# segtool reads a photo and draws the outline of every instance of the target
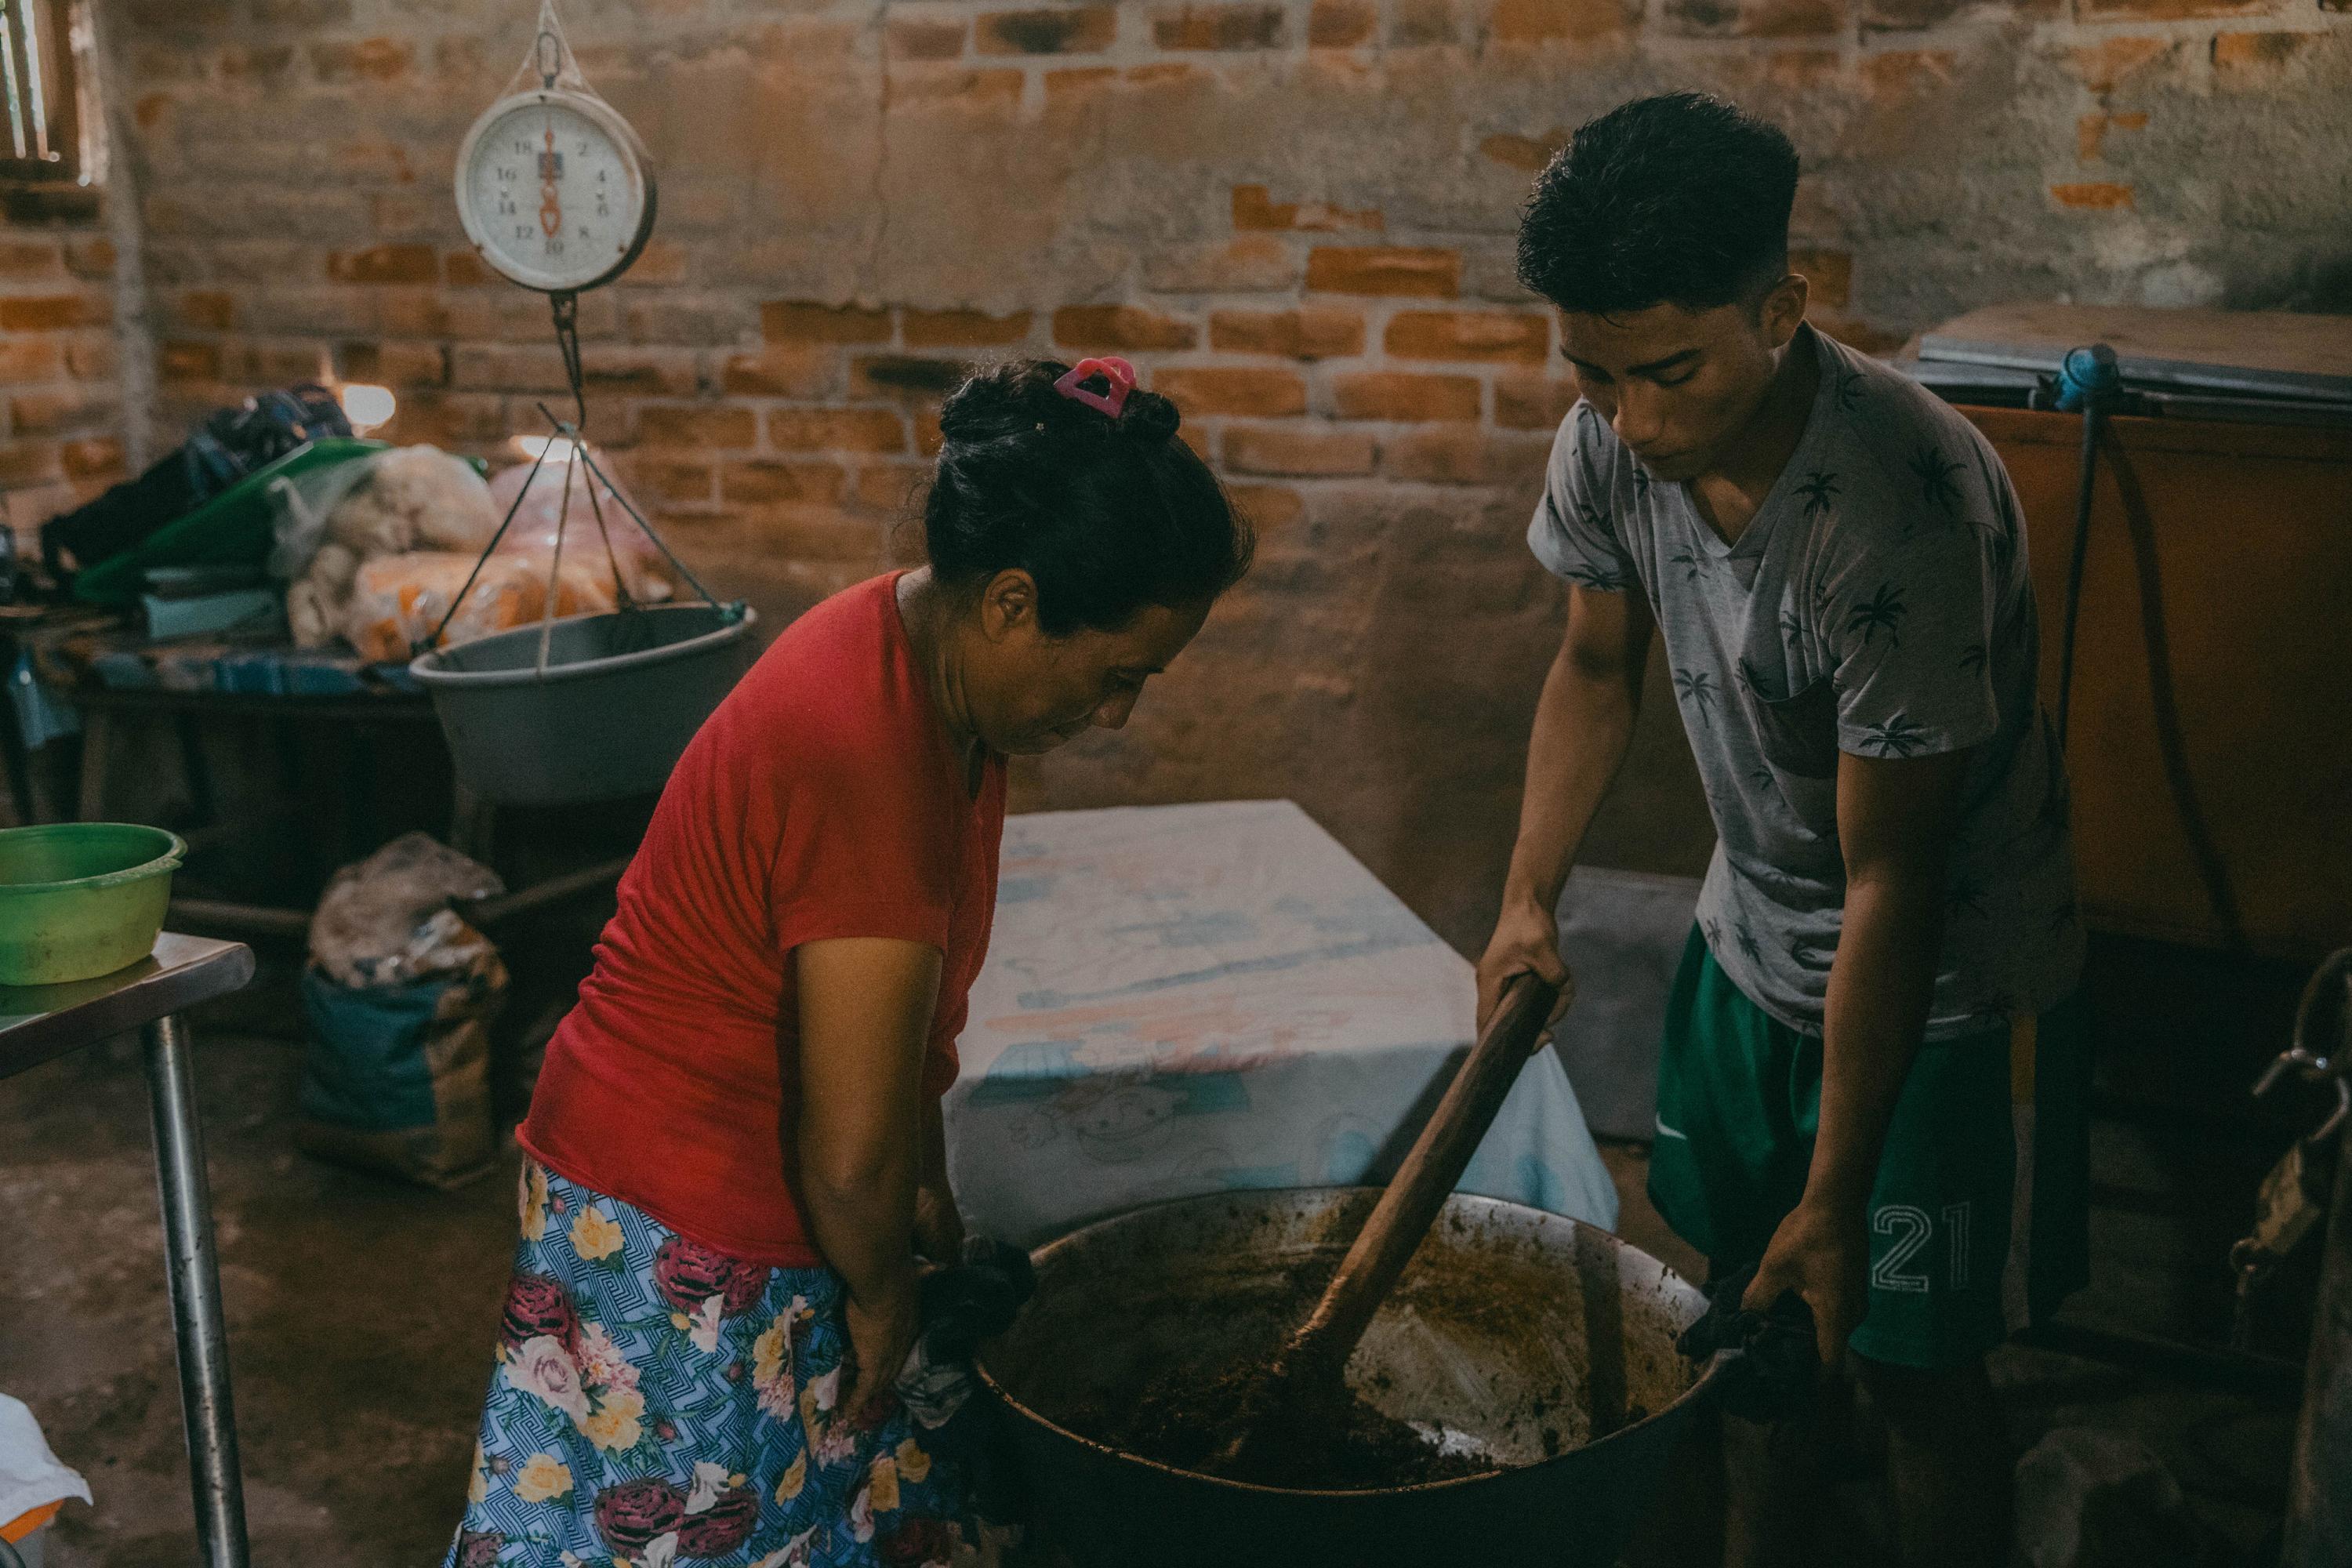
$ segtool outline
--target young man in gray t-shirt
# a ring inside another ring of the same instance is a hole
[[[1890,1469],[1906,1558],[2000,1565],[2009,1551],[2008,1461],[1982,1357],[2011,1329],[2050,1310],[2084,1274],[2086,1058],[2074,992],[2081,963],[2061,758],[2036,695],[2038,635],[2020,513],[2007,474],[1981,435],[1922,388],[1805,325],[1806,284],[1787,268],[1797,156],[1781,133],[1715,100],[1681,94],[1635,101],[1584,127],[1539,179],[1520,230],[1521,279],[1560,308],[1565,348],[1584,396],[1560,426],[1528,544],[1570,586],[1568,629],[1534,721],[1522,819],[1501,919],[1480,968],[1482,1016],[1517,972],[1563,978],[1554,909],[1579,844],[1626,753],[1652,641],[1660,642],[1719,837],[1666,1024],[1650,1192],[1666,1218],[1761,1309],[1792,1291],[1811,1307],[1823,1358],[1852,1356],[1890,1426]],[[1808,1509],[1795,1479],[1756,1457],[1791,1449],[1732,1432],[1727,1562],[1790,1562]]]

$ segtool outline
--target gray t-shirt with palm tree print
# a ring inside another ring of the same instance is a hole
[[[1806,327],[1796,349],[1820,354],[1820,388],[1797,451],[1744,533],[1729,545],[1698,516],[1683,484],[1651,479],[1591,405],[1580,402],[1561,424],[1528,539],[1534,553],[1554,574],[1591,588],[1647,594],[1719,837],[1697,909],[1706,941],[1730,979],[1770,1015],[1808,1034],[1822,1033],[1828,975],[1841,930],[1846,879],[1834,822],[1837,756],[1909,757],[1974,748],[1948,879],[1944,945],[1927,1038],[1948,1038],[2062,1000],[2079,975],[2084,942],[2075,907],[2063,763],[2036,692],[2038,631],[2020,510],[2007,474],[1986,439],[1955,411],[1910,380]]]

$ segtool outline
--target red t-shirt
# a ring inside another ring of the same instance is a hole
[[[1004,765],[992,757],[971,799],[897,609],[894,573],[840,593],[793,621],[701,728],[669,778],[643,844],[619,885],[617,911],[602,934],[593,972],[550,1045],[520,1142],[554,1172],[638,1207],[677,1233],[740,1258],[780,1268],[819,1264],[791,1188],[798,1106],[798,1015],[792,950],[803,942],[845,937],[898,938],[940,948],[944,964],[922,1083],[928,1094],[942,1095],[956,1075],[955,1042],[991,932],[1004,807]]]

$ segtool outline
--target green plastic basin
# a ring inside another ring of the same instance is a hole
[[[90,823],[49,825],[0,830],[0,985],[21,986],[68,983],[111,973],[149,955],[164,921],[173,876],[185,854],[185,842],[168,831],[138,825]]]

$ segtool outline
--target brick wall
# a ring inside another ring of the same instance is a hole
[[[1457,942],[1476,941],[1509,837],[1527,714],[1557,635],[1559,598],[1518,543],[1549,432],[1569,402],[1547,317],[1511,279],[1513,216],[1532,174],[1577,121],[1634,92],[1686,84],[1727,92],[1788,124],[1808,159],[1796,235],[1825,327],[1873,349],[1973,304],[2019,296],[2347,308],[2343,220],[2352,159],[2352,16],[2289,0],[1329,0],[1003,6],[929,0],[571,0],[566,17],[590,79],[644,130],[662,172],[661,227],[631,276],[583,301],[593,426],[692,562],[779,614],[907,552],[893,524],[934,443],[936,397],[974,354],[1123,352],[1185,408],[1190,436],[1230,479],[1265,533],[1261,567],[1122,736],[1092,738],[1022,781],[1030,805],[1276,794],[1298,797]],[[242,388],[333,370],[399,391],[397,437],[486,451],[541,424],[532,405],[562,385],[541,302],[491,278],[464,247],[447,185],[457,139],[522,55],[530,0],[111,0],[139,174],[163,433]],[[1593,851],[1613,862],[1695,870],[1709,839],[1668,702],[1657,700]],[[63,245],[26,254],[29,298],[82,299]],[[104,458],[63,438],[21,459],[41,474]],[[18,406],[58,425],[74,394]]]
[[[37,524],[121,478],[124,459],[119,356],[113,323],[115,247],[94,215],[43,217],[35,202],[0,226],[0,521],[17,531],[19,551],[33,552]]]

